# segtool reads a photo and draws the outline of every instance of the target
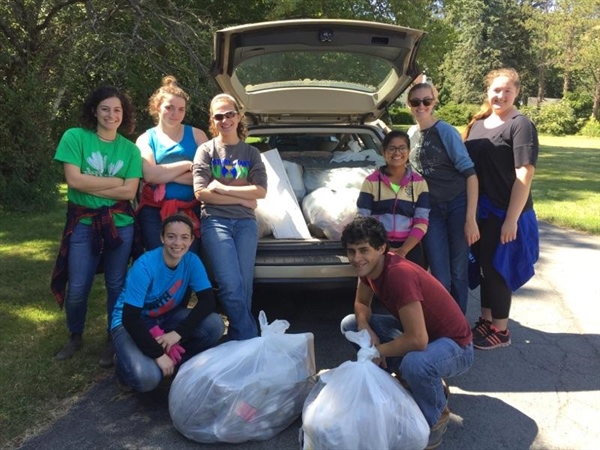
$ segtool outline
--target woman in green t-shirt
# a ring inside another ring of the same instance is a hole
[[[70,359],[81,347],[89,293],[100,262],[104,271],[107,296],[107,322],[110,326],[113,307],[123,287],[134,238],[134,216],[130,201],[135,197],[142,174],[142,162],[140,152],[134,143],[119,134],[119,129],[131,134],[135,124],[132,104],[125,94],[113,86],[102,86],[95,90],[84,102],[81,115],[81,128],[73,128],[66,131],[60,141],[54,159],[62,163],[68,188],[67,192],[68,202],[67,220],[56,265],[52,277],[52,290],[59,304],[65,305],[69,338],[66,344],[56,355],[57,360]],[[114,351],[110,337],[98,363],[103,367],[112,367]]]

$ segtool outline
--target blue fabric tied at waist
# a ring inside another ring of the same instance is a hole
[[[498,244],[493,259],[493,266],[504,279],[508,287],[514,292],[532,278],[535,273],[534,266],[539,257],[539,233],[537,220],[534,209],[529,209],[521,214],[517,222],[518,229],[516,239],[506,244]],[[480,196],[478,204],[478,219],[486,219],[491,213],[503,222],[506,216],[506,211],[494,206],[486,196]],[[472,290],[479,285],[480,281],[479,277],[480,271],[479,265],[474,256],[469,254],[469,286]]]

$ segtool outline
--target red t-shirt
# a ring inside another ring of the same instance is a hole
[[[442,337],[450,338],[462,347],[472,342],[472,333],[468,322],[458,305],[450,294],[439,281],[421,267],[394,253],[386,253],[383,272],[378,278],[373,280],[364,277],[360,280],[371,287],[381,302],[392,315],[400,320],[398,310],[411,302],[417,301],[421,302],[426,328],[430,342]]]

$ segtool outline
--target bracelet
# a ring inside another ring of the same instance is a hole
[[[194,164],[194,162],[191,162],[190,167],[189,171],[190,170],[192,172],[193,172]]]

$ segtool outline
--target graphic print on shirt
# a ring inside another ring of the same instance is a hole
[[[144,307],[149,317],[158,317],[173,309],[177,305],[176,296],[183,283],[183,280],[179,279],[174,282],[172,286],[159,296],[152,303],[147,303]]]
[[[222,178],[231,180],[240,179],[247,179],[249,174],[250,164],[250,160],[233,160],[226,158],[222,159],[214,158],[211,163],[212,170],[212,174],[215,179],[222,179]]]
[[[443,164],[443,157],[445,153],[445,149],[440,144],[439,138],[436,139],[434,135],[430,135],[429,129],[424,133],[423,133],[415,149],[416,155],[414,161],[417,171],[423,175],[430,175],[435,172],[437,167]],[[427,165],[423,166],[421,157],[424,148],[428,148],[427,155]]]
[[[106,155],[103,156],[100,152],[93,152],[86,160],[90,167],[86,168],[84,173],[90,175],[98,176],[103,177],[108,177],[115,176],[124,165],[123,160],[119,160],[115,163],[107,164],[107,160],[108,156]]]

